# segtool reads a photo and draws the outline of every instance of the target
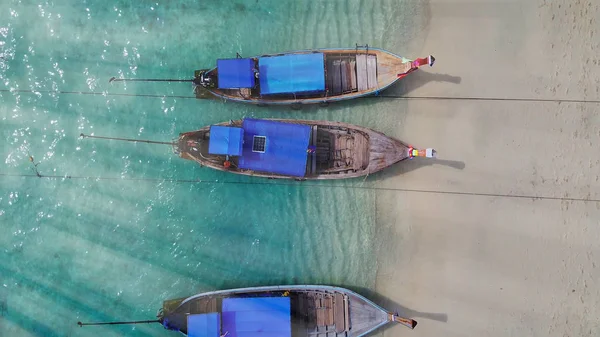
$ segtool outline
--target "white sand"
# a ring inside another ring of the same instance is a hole
[[[506,197],[510,195],[600,199],[600,103],[574,103],[494,101],[429,101],[413,100],[402,114],[406,125],[394,135],[424,147],[436,147],[443,162],[421,168],[416,161],[384,174],[378,184],[387,187],[500,195],[492,196],[387,191],[378,195],[378,230],[382,241],[376,291],[390,300],[381,302],[390,309],[398,309],[419,321],[419,325],[412,333],[399,325],[383,332],[387,336],[600,336],[600,201],[570,201]],[[476,1],[430,0],[429,5],[429,25],[414,39],[424,42],[409,44],[406,55],[434,54],[438,60],[434,68],[424,68],[395,90],[410,96],[480,97],[600,100],[600,0],[480,0]],[[435,82],[435,74],[461,76],[461,83]]]

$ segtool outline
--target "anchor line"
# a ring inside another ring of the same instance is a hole
[[[523,98],[480,97],[470,96],[408,96],[387,94],[380,94],[376,96],[364,96],[359,99],[386,99],[409,100],[443,100],[466,101],[494,101],[517,102],[546,103],[570,103],[593,104],[600,104],[600,100],[566,99]],[[119,93],[99,92],[47,90],[22,90],[0,89],[0,92],[12,93],[51,94],[72,94],[96,96],[133,97],[158,98],[197,99],[197,96],[158,94],[139,94]],[[184,82],[189,80],[180,80]]]
[[[582,198],[530,195],[471,192],[455,191],[428,189],[417,189],[386,187],[372,186],[351,186],[331,184],[321,184],[302,182],[293,183],[275,182],[253,182],[212,180],[192,179],[160,178],[140,178],[116,177],[65,175],[59,175],[4,173],[0,173],[0,177],[16,177],[46,179],[81,180],[112,181],[130,181],[153,182],[159,183],[168,182],[172,183],[193,184],[256,185],[267,186],[265,185],[282,186],[296,186],[306,188],[323,188],[327,189],[342,188],[365,190],[388,191],[394,192],[417,193],[444,195],[467,196],[498,198],[505,198],[558,201],[587,202],[600,202],[600,198]]]

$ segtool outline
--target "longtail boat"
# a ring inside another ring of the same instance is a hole
[[[217,97],[232,101],[262,105],[283,104],[297,106],[304,104],[322,104],[361,97],[378,93],[424,65],[434,66],[435,58],[431,56],[411,60],[381,49],[364,46],[353,48],[321,49],[296,51],[245,58],[240,57],[218,60],[215,68],[196,70],[192,80],[130,79],[112,77],[111,81],[168,81],[193,82],[194,92],[197,98]]]
[[[173,145],[175,152],[182,158],[194,161],[209,168],[244,175],[271,178],[295,179],[299,180],[314,179],[319,180],[353,178],[376,173],[398,162],[417,157],[434,158],[437,152],[431,148],[419,150],[403,142],[367,128],[339,122],[303,120],[265,119],[245,119],[206,126],[196,131],[181,133],[176,141],[171,143],[132,139],[114,138],[81,134],[85,138],[97,138],[167,144]]]
[[[190,337],[349,337],[358,337],[363,336],[389,323],[397,322],[413,330],[418,325],[416,321],[386,310],[364,297],[347,289],[329,286],[297,285],[295,286],[274,286],[245,288],[204,293],[185,298],[174,299],[164,301],[156,320],[120,322],[86,323],[78,322],[78,326],[116,324],[159,323],[167,329],[179,332]]]

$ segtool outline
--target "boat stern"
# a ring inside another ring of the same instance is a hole
[[[194,72],[193,86],[193,90],[194,94],[197,99],[213,99],[216,97],[213,92],[213,91],[216,86],[216,76],[212,75],[210,69],[201,69]]]
[[[194,73],[194,78],[192,82],[193,82],[194,86],[200,86],[206,88],[212,88],[216,86],[216,77],[213,73],[212,75],[210,69],[202,69],[200,70],[196,70]]]

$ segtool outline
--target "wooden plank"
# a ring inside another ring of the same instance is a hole
[[[324,326],[325,326],[325,312],[324,307],[323,307],[321,302],[321,298],[319,297],[320,298],[315,298],[315,308],[317,319],[317,327]]]
[[[297,299],[298,303],[298,309],[299,315],[301,315],[305,323],[308,322],[309,318],[308,314],[309,308],[308,308],[306,296],[304,294],[300,294]]]
[[[346,64],[347,77],[348,83],[348,90],[350,91],[354,90],[352,85],[353,81],[353,79],[352,78],[355,73],[355,72],[352,65],[352,60],[348,60],[348,61]]]
[[[342,92],[341,79],[341,61],[339,60],[335,60],[334,62],[333,60],[332,75],[331,73],[333,83],[332,84],[333,94],[336,95],[340,94]]]
[[[240,95],[244,98],[250,98],[251,96],[251,89],[249,88],[240,88],[239,91]]]
[[[368,84],[368,88],[371,89],[375,88],[378,86],[377,81],[377,60],[376,55],[369,55],[367,58],[367,70]]]
[[[367,90],[368,89],[367,66],[367,60],[366,55],[362,54],[360,54],[356,56],[356,66],[357,82],[357,86],[359,91]]]
[[[316,310],[313,305],[313,307],[312,308],[309,304],[308,309],[308,317],[307,321],[309,326],[317,325],[316,324]]]
[[[345,304],[343,296],[340,292],[335,294],[334,309],[334,319],[335,329],[336,333],[341,333],[346,331],[345,316],[345,311],[344,306]]]
[[[310,159],[311,157],[311,175],[317,174],[316,173],[316,166],[317,162],[316,151],[317,140],[318,126],[314,125],[313,127],[312,125],[311,145],[315,146],[315,151],[311,154]]]
[[[350,77],[351,81],[351,86],[352,90],[357,90],[356,68],[356,62],[357,61],[353,60],[349,62],[349,65],[351,73]]]
[[[334,92],[333,91],[333,59],[329,59],[328,57],[327,62],[327,68],[326,79],[327,87],[330,93]]]
[[[346,147],[351,149],[352,165],[353,170],[360,170],[364,169],[368,167],[370,158],[369,153],[369,143],[367,139],[364,134],[355,131],[351,131],[351,137],[347,137]]]
[[[331,296],[327,295],[326,296],[324,300],[324,305],[326,309],[325,325],[329,326],[334,324],[334,314],[333,303],[333,299]]]
[[[345,323],[344,324],[346,328],[347,329],[351,329],[351,325],[349,312],[349,308],[348,297],[344,295],[343,297],[344,307],[344,319]]]
[[[342,92],[346,92],[349,91],[348,79],[347,66],[347,61],[345,60],[341,60],[340,63],[341,80],[341,84]]]

